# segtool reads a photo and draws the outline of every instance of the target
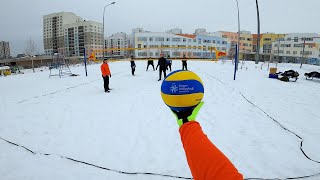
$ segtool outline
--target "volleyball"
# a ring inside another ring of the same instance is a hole
[[[204,88],[203,83],[199,76],[192,72],[188,71],[179,70],[171,73],[166,77],[162,83],[161,88],[161,95],[164,102],[167,106],[173,110],[178,111],[184,111],[192,109],[196,106],[202,101],[204,94]]]

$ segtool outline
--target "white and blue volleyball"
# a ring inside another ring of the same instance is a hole
[[[192,109],[196,106],[202,101],[204,94],[204,88],[203,83],[199,76],[192,72],[188,71],[179,70],[171,73],[166,77],[162,83],[161,88],[161,95],[164,102],[169,107],[173,110],[178,111],[184,111]]]

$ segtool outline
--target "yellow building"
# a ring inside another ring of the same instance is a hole
[[[246,31],[241,31],[240,36],[240,54],[251,53],[253,50],[253,44],[252,46],[253,40],[253,36],[250,32]]]
[[[280,41],[285,41],[285,38],[286,34],[281,34],[269,33],[265,33],[264,35],[263,33],[260,41],[260,52],[263,53],[268,54],[272,53],[272,43],[278,41],[280,38]]]

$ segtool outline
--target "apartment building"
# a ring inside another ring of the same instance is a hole
[[[190,58],[209,58],[213,56],[210,51],[210,47],[214,47],[222,51],[228,51],[230,47],[230,43],[225,39],[221,37],[210,36],[189,34],[173,34],[158,32],[134,32],[132,42],[134,48],[169,48],[167,49],[144,49],[135,51],[135,58],[155,57],[156,58],[160,56],[160,53],[164,53],[165,55],[169,55],[174,58],[180,58],[184,55]]]
[[[120,49],[132,47],[130,45],[130,36],[129,36],[125,33],[121,32],[119,33],[112,34],[112,36],[106,38],[105,41],[105,47],[108,49]],[[113,50],[105,53],[107,57],[108,56],[124,56],[128,55],[125,50]]]
[[[292,61],[294,59],[298,59],[298,60],[303,58],[310,59],[314,58],[315,59],[319,59],[320,57],[320,48],[319,46],[320,42],[320,38],[319,34],[313,33],[292,33],[286,35],[282,38],[278,39],[275,40],[277,41],[272,42],[272,52],[275,56],[279,56],[280,60],[288,61]]]
[[[63,53],[64,47],[64,30],[63,26],[69,24],[75,23],[76,22],[83,21],[82,18],[70,12],[61,12],[59,13],[54,13],[47,15],[43,16],[43,36],[44,50],[46,55],[51,55],[56,52]]]
[[[85,50],[87,55],[91,54],[94,51],[100,51],[96,53],[97,58],[98,57],[102,57],[102,54],[103,55],[101,51],[103,48],[103,27],[102,23],[100,23],[93,21],[88,21],[82,20],[84,21],[79,21],[71,24],[67,24],[63,26],[64,38],[63,40],[64,42],[63,52],[65,56],[70,57],[83,57],[84,55]]]
[[[11,57],[10,52],[10,47],[9,42],[1,41],[0,42],[0,60],[3,59],[7,59]]]

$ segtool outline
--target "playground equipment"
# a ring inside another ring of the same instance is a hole
[[[52,64],[51,62],[48,66],[50,71],[49,79],[52,76],[59,76],[61,78],[63,76],[67,75],[71,76],[72,74],[72,73],[69,66],[69,62],[65,60],[64,56],[63,55],[59,53],[55,53],[53,56]]]

